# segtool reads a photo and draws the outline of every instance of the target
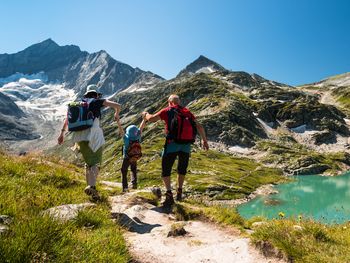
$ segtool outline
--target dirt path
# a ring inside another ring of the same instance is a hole
[[[233,230],[229,231],[208,222],[196,221],[176,222],[172,214],[167,214],[160,208],[147,203],[129,204],[134,192],[118,196],[111,197],[112,213],[113,217],[128,228],[125,234],[125,238],[129,244],[129,249],[135,260],[144,263],[195,263],[199,262],[214,263],[214,262],[221,263],[231,262],[247,263],[268,262],[272,263],[277,262],[283,262],[276,259],[266,258],[256,249],[249,243],[249,239],[240,236],[238,230]],[[174,223],[179,224],[183,224],[184,228],[188,232],[185,236],[171,237],[166,237]]]

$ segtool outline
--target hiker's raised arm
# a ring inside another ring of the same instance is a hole
[[[117,123],[119,131],[120,136],[123,137],[125,133],[124,134],[124,130],[121,124],[120,118],[119,113],[117,117],[115,115],[115,119]]]
[[[200,135],[201,139],[203,140],[203,144],[202,146],[204,150],[208,150],[209,148],[208,142],[206,136],[205,131],[203,127],[200,123],[196,121],[196,126],[197,130]]]
[[[139,127],[139,128],[142,134],[142,132],[146,124],[146,120],[144,119],[143,119]]]
[[[161,120],[160,113],[161,115],[161,111],[157,112],[159,113],[153,114],[149,114],[148,112],[144,112],[142,113],[143,117],[146,121],[153,122],[157,122],[155,121]]]
[[[60,136],[58,138],[58,144],[61,145],[64,141],[64,137],[65,133],[67,130],[68,123],[68,119],[66,118],[65,118],[62,129],[61,130]]]
[[[119,117],[119,114],[121,110],[121,106],[120,104],[109,100],[106,100],[103,102],[103,106],[109,107],[114,109],[115,111],[114,120],[115,118],[116,122]]]

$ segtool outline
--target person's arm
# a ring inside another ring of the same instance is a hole
[[[156,121],[161,120],[160,113],[161,115],[161,111],[157,112],[159,113],[153,114],[149,114],[148,112],[144,112],[142,113],[143,117],[146,121],[153,122],[158,122]]]
[[[144,119],[143,119],[139,127],[141,134],[145,126],[147,121]]]
[[[115,110],[114,119],[117,123],[119,131],[119,132],[122,138],[124,135],[124,131],[121,124],[120,119],[120,118],[119,114],[121,110],[121,106],[120,104],[106,99],[105,101],[104,99],[103,106],[104,106],[112,108]]]
[[[61,145],[64,141],[64,136],[67,129],[68,124],[68,120],[67,117],[64,121],[63,126],[61,130],[61,132],[58,138],[58,144]]]
[[[123,128],[121,124],[120,117],[119,119],[119,114],[116,119],[116,120],[118,127],[120,136],[123,137],[125,133]]]
[[[118,121],[119,119],[119,114],[121,110],[121,105],[119,103],[113,102],[109,100],[105,99],[107,100],[104,100],[103,105],[104,106],[112,108],[115,110],[115,114],[114,117],[115,121]]]
[[[196,121],[195,120],[197,130],[200,136],[203,141],[203,145],[202,146],[204,150],[208,150],[209,148],[208,142],[206,136],[205,131],[202,125]]]

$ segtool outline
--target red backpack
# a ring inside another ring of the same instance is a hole
[[[132,163],[134,163],[142,157],[142,151],[140,142],[137,140],[135,141],[131,141],[129,142],[129,146],[127,152],[128,158],[129,156],[129,161]]]
[[[168,126],[169,132],[167,138],[181,144],[194,143],[196,138],[197,132],[196,124],[193,115],[187,108],[181,107],[171,108],[168,112]]]

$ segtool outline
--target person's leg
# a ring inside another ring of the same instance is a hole
[[[187,170],[189,162],[189,158],[190,154],[188,153],[183,152],[179,152],[179,157],[177,170],[178,172],[178,179],[177,177],[178,182],[177,189],[177,193],[176,200],[178,201],[182,201],[182,191],[185,178],[186,173],[187,175]]]
[[[91,195],[93,200],[97,201],[100,198],[97,190],[96,189],[96,180],[98,176],[99,172],[99,168],[98,165],[93,165],[95,166],[87,166],[86,171],[86,178],[88,186],[84,190],[87,195]]]
[[[122,185],[123,191],[127,190],[128,188],[127,174],[129,165],[129,160],[128,158],[124,158],[123,161],[121,169],[122,177]]]
[[[177,153],[168,153],[162,156],[162,177],[164,185],[167,191],[171,191],[171,179],[170,181],[171,172],[172,168],[177,156]]]
[[[91,166],[86,165],[86,180],[88,185],[91,186],[95,187],[96,185],[96,180],[99,173],[99,169],[97,165]]]
[[[131,170],[131,179],[132,187],[133,189],[137,189],[137,162],[134,162],[130,164]]]
[[[174,163],[177,156],[177,153],[168,153],[162,156],[162,177],[164,185],[166,189],[165,200],[163,203],[163,206],[168,207],[170,207],[174,202],[173,196],[171,190],[171,178],[170,178],[172,167]]]

